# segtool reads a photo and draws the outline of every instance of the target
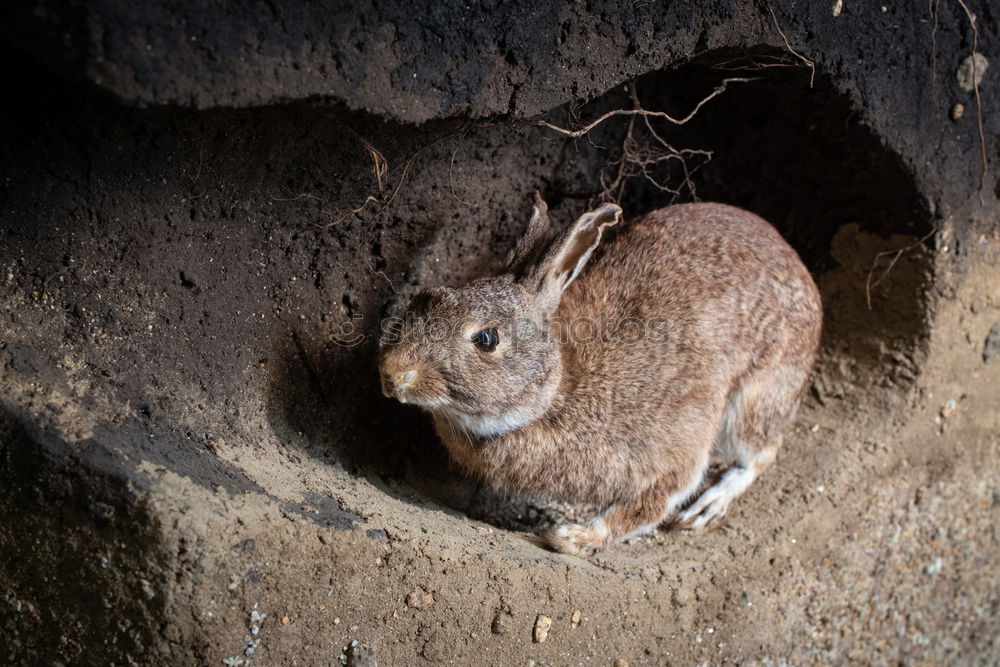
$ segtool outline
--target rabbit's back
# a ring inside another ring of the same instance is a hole
[[[631,223],[603,246],[583,275],[566,290],[555,319],[563,349],[564,367],[560,404],[523,436],[526,443],[508,450],[497,448],[490,466],[496,475],[523,481],[527,470],[539,470],[538,482],[520,485],[528,491],[554,490],[559,497],[609,501],[620,491],[640,488],[674,470],[688,470],[707,454],[704,431],[717,423],[733,391],[753,369],[770,365],[786,365],[801,386],[813,362],[821,325],[821,307],[816,287],[797,254],[765,220],[740,209],[718,204],[686,204],[658,210]],[[564,457],[570,449],[579,449],[578,463],[563,466],[557,479],[544,473],[545,447],[535,449],[536,464],[519,466],[532,442],[556,442]],[[594,476],[593,469],[607,470],[608,476]]]
[[[574,355],[588,362],[602,361],[605,372],[613,371],[612,362],[652,371],[656,361],[666,362],[666,373],[682,357],[690,363],[710,361],[720,375],[734,374],[776,345],[789,354],[801,349],[805,362],[811,363],[821,327],[821,308],[818,290],[797,254],[768,222],[747,211],[723,204],[701,203],[670,206],[640,217],[599,248],[587,271],[565,291],[556,319],[565,322],[594,321],[592,329],[614,335],[588,336],[588,327],[578,324],[570,329],[585,336],[563,336]],[[631,335],[641,327],[641,337]]]

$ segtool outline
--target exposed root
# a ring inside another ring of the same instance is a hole
[[[756,78],[733,77],[724,79],[710,94],[700,100],[687,115],[677,118],[666,113],[643,108],[633,81],[627,85],[632,104],[632,109],[617,109],[607,112],[577,129],[568,129],[543,120],[528,123],[549,129],[572,138],[586,137],[590,141],[590,132],[610,118],[627,115],[628,119],[619,155],[608,162],[600,177],[602,189],[597,197],[603,201],[621,202],[627,183],[634,178],[640,177],[657,189],[670,194],[672,203],[686,191],[694,199],[698,199],[691,176],[710,160],[713,152],[699,149],[678,149],[668,142],[654,127],[653,120],[661,119],[676,125],[683,125],[695,117],[704,105],[724,92],[731,83],[755,81]],[[670,168],[675,163],[681,170],[681,182],[675,186],[670,184]],[[578,119],[577,108],[569,108],[567,112],[572,120]],[[692,167],[687,160],[694,157],[703,159]],[[667,175],[658,177],[656,171],[667,168]],[[639,133],[646,133],[648,141],[639,141]]]
[[[322,230],[338,224],[352,215],[362,213],[372,202],[378,206],[375,215],[379,214],[392,202],[400,188],[416,155],[415,153],[404,165],[403,171],[390,196],[386,200],[369,194],[361,205],[345,213],[335,213],[321,209],[321,212],[337,216],[332,222],[314,225]],[[381,152],[367,141],[359,137],[358,139],[368,153],[372,162],[371,171],[376,180],[379,193],[384,193],[384,181],[389,169],[388,164]],[[310,199],[325,205],[326,201],[309,193],[301,193],[293,197],[286,198],[272,197],[274,201],[287,202]]]
[[[931,83],[935,101],[935,107],[938,106],[936,71],[937,69],[937,43],[936,38],[939,26],[939,0],[928,0],[928,10],[932,19],[931,38]]]
[[[392,281],[383,270],[377,269],[374,267],[370,259],[366,257],[365,260],[368,267],[372,274],[383,278],[388,284],[393,294],[399,296],[400,292],[395,287]]]
[[[694,108],[685,116],[681,118],[675,118],[664,112],[653,111],[640,108],[634,109],[617,109],[608,112],[581,128],[573,130],[555,125],[544,120],[533,121],[528,124],[547,128],[573,138],[580,137],[588,134],[599,125],[610,118],[617,116],[642,116],[650,118],[659,118],[676,125],[681,125],[685,124],[695,117],[702,107],[711,100],[725,92],[729,83],[756,81],[756,78],[734,77],[725,79],[710,94],[698,102]]]
[[[973,71],[972,76],[976,108],[977,124],[979,137],[982,166],[978,191],[982,202],[982,190],[985,186],[988,169],[988,160],[984,129],[980,88],[977,80],[976,61],[975,55],[977,51],[979,33],[977,23],[977,17],[973,14],[964,0],[956,0],[967,16],[972,32],[972,41],[971,50]]]
[[[975,69],[976,65],[975,56],[978,45],[978,28],[975,14],[973,14],[964,0],[956,0],[965,13],[972,30],[972,43],[971,48],[973,71],[973,79],[981,162],[982,162],[978,187],[972,192],[942,221],[934,225],[930,231],[918,240],[899,249],[880,252],[874,258],[866,280],[866,300],[868,309],[872,311],[872,291],[886,279],[902,255],[922,245],[940,231],[943,225],[964,209],[977,194],[982,202],[982,191],[985,186],[988,173],[988,157],[985,136],[980,92]],[[932,0],[930,5],[934,19],[933,40],[937,27],[937,3]],[[875,274],[879,264],[885,257],[889,257],[889,262],[876,278]],[[936,51],[936,44],[931,50]]]
[[[781,28],[774,12],[773,8],[769,6],[769,10],[776,29],[783,41],[787,50],[809,67],[811,72],[810,79],[810,89],[814,84],[816,69],[815,62],[807,58],[795,50],[791,45],[787,37]]]
[[[365,140],[361,139],[361,143],[368,152],[372,162],[371,170],[376,179],[378,189],[380,193],[384,193],[384,178],[388,171],[388,165],[382,153]]]
[[[722,71],[759,71],[772,68],[800,67],[803,63],[794,61],[785,55],[755,54],[751,56],[741,56],[729,59],[712,65],[712,69]]]
[[[468,123],[462,132],[451,156],[448,173],[449,187],[451,193],[455,200],[464,205],[477,210],[480,207],[472,202],[467,201],[461,198],[457,193],[454,182],[453,176],[455,160],[458,152],[461,146],[473,125]]]
[[[602,190],[598,198],[620,203],[623,197],[626,184],[635,177],[641,177],[658,190],[671,194],[671,204],[687,189],[692,199],[697,199],[694,183],[691,179],[692,174],[710,161],[713,152],[699,149],[677,149],[663,138],[654,128],[649,115],[634,115],[629,118],[619,157],[607,163],[611,174],[606,169],[601,175]],[[669,171],[671,162],[676,162],[682,171],[682,180],[678,186],[670,186]],[[629,82],[628,89],[635,110],[643,110],[634,82]],[[648,143],[641,143],[636,137],[636,124],[640,117],[645,131],[652,140]],[[655,169],[666,165],[669,176],[662,178],[656,178]],[[701,156],[704,160],[692,168],[688,163],[688,158]]]
[[[939,231],[942,225],[938,224],[917,241],[898,249],[879,252],[874,258],[866,279],[866,300],[868,309],[872,311],[872,291],[880,285],[888,276],[894,267],[904,254],[922,245]],[[890,258],[888,263],[876,279],[875,273],[879,263],[886,257]],[[969,202],[970,197],[965,203]]]
[[[404,164],[402,171],[396,184],[387,198],[381,199],[369,194],[361,205],[342,214],[333,220],[324,224],[316,225],[319,229],[326,229],[337,225],[353,215],[359,214],[365,211],[369,204],[375,204],[376,208],[373,214],[373,218],[381,214],[395,199],[418,153],[414,153]],[[374,162],[374,153],[372,156]],[[373,165],[373,172],[375,168]]]

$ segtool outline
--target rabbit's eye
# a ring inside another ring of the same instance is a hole
[[[499,336],[496,328],[488,328],[480,331],[473,337],[472,341],[479,350],[486,352],[493,352],[496,348],[499,342]]]

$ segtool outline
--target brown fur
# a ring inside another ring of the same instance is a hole
[[[820,334],[821,308],[817,289],[799,258],[770,225],[751,213],[720,204],[685,204],[655,211],[631,223],[596,251],[576,281],[570,274],[584,264],[605,229],[617,220],[617,207],[603,206],[560,233],[542,252],[523,241],[511,256],[511,274],[454,289],[438,288],[419,298],[403,327],[405,341],[384,346],[380,363],[386,393],[418,402],[446,397],[448,406],[428,406],[443,442],[459,464],[493,484],[539,496],[606,505],[604,524],[578,528],[567,537],[550,536],[550,544],[562,551],[601,547],[643,526],[667,519],[670,500],[699,480],[719,435],[729,402],[741,450],[762,453],[756,466],[766,467],[793,417],[815,355]],[[602,331],[621,333],[625,322],[657,323],[658,340],[606,336],[600,340],[580,340],[566,331],[587,317]],[[497,434],[471,434],[466,424],[515,413],[517,427]],[[482,353],[469,343],[470,332],[486,325],[498,327],[501,343],[494,353]],[[426,327],[434,317],[453,324],[454,333],[445,340],[427,341]],[[398,392],[389,378],[415,368],[419,382]],[[545,210],[536,204],[532,235],[541,239]]]

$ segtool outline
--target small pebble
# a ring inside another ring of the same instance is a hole
[[[541,643],[545,642],[552,624],[552,619],[543,615],[538,615],[533,630],[533,641],[536,643]]]
[[[616,659],[615,659],[613,663],[613,667],[629,667],[629,663],[625,660],[620,658]]]
[[[987,58],[980,53],[977,52],[966,57],[960,65],[956,73],[956,80],[960,88],[966,92],[972,92],[981,82],[984,74],[989,64]]]
[[[280,620],[281,624],[285,625],[289,624],[290,620],[288,616],[287,615],[282,617],[281,618]]]
[[[985,341],[983,352],[983,359],[985,363],[989,363],[995,358],[1000,355],[1000,323],[996,323],[991,329]]]
[[[962,103],[957,103],[952,107],[951,112],[951,116],[952,120],[957,120],[961,118],[964,114],[965,107]]]
[[[574,628],[578,626],[582,619],[581,611],[577,610],[573,612],[571,619],[571,626]]]

